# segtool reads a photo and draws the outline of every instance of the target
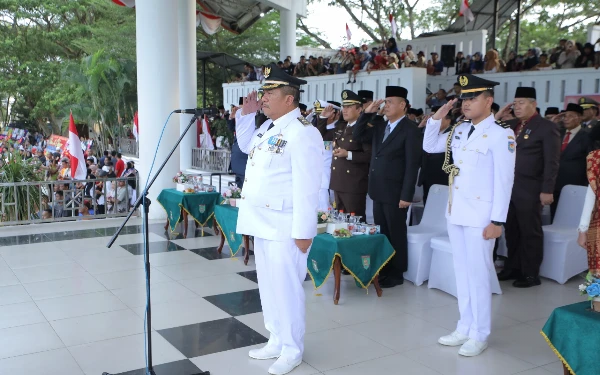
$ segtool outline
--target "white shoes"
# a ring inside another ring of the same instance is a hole
[[[463,344],[459,351],[459,355],[469,357],[476,356],[482,353],[488,346],[487,342],[481,342],[474,339],[470,339],[465,343]]]
[[[469,337],[460,333],[461,332],[455,331],[448,335],[439,338],[438,341],[439,344],[447,346],[459,346],[465,344],[468,340],[469,342]]]
[[[288,359],[283,357],[279,357],[279,358],[268,370],[269,374],[276,375],[281,375],[288,374],[302,363],[302,359],[294,361]]]
[[[278,349],[274,346],[268,344],[262,348],[258,349],[253,349],[249,351],[249,357],[259,360],[264,360],[276,358],[280,356],[281,352],[281,348]]]

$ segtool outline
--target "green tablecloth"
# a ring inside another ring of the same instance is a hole
[[[343,267],[350,272],[360,286],[366,289],[383,266],[391,259],[395,252],[385,235],[364,235],[338,239],[328,234],[320,234],[315,237],[308,258],[308,271],[316,288],[320,288],[330,274],[336,256],[340,257]]]
[[[243,236],[236,233],[237,221],[239,208],[228,205],[219,205],[214,208],[215,219],[225,238],[233,256],[235,256],[239,250],[243,247]]]
[[[600,375],[600,362],[598,358],[600,347],[600,313],[591,311],[589,301],[556,308],[547,321],[541,333],[555,353],[572,374],[581,375]]]
[[[214,213],[214,208],[224,200],[219,192],[184,193],[173,189],[164,189],[159,195],[157,200],[165,210],[169,219],[170,231],[174,231],[178,223],[182,220],[181,209],[185,210],[197,222],[203,227],[206,226],[212,227],[211,219]]]

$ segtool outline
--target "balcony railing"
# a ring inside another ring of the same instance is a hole
[[[138,143],[136,139],[125,138],[123,137],[119,139],[119,144],[120,152],[125,155],[139,157],[139,152]]]
[[[231,152],[227,150],[211,150],[199,148],[192,148],[192,168],[212,173],[221,173],[225,174],[229,172],[229,168],[231,159]]]

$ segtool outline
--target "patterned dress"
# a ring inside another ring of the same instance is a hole
[[[599,276],[600,274],[600,193],[598,190],[600,187],[600,150],[597,150],[590,153],[587,157],[587,175],[590,186],[596,196],[589,227],[587,234],[587,246],[589,271],[594,275]]]

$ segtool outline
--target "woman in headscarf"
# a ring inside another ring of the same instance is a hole
[[[594,65],[595,54],[594,47],[591,43],[586,43],[583,47],[583,53],[576,59],[575,66],[577,68],[582,68],[593,67]]]
[[[484,73],[496,73],[500,72],[500,65],[499,56],[498,54],[495,50],[491,49],[486,53],[485,60],[484,69]]]
[[[574,68],[578,57],[580,56],[581,52],[577,49],[575,41],[571,40],[566,42],[565,46],[565,50],[560,54],[557,63],[561,69],[565,69]]]
[[[392,53],[396,53],[394,54],[399,55],[399,51],[397,47],[397,44],[395,38],[389,38],[386,47],[388,56],[389,55]]]

